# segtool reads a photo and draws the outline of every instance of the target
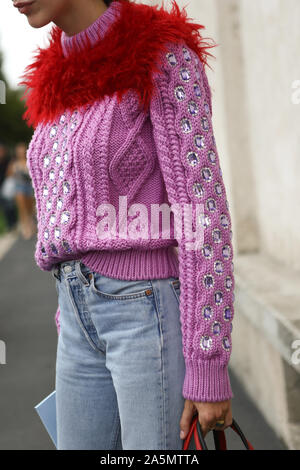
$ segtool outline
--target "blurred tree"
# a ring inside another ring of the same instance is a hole
[[[22,87],[15,89],[11,89],[4,75],[2,67],[3,61],[3,56],[0,50],[0,80],[4,81],[6,88],[6,104],[0,105],[0,141],[9,146],[10,147],[21,141],[28,143],[31,139],[33,132],[33,128],[29,128],[26,123],[22,118],[22,116],[25,110],[24,102],[20,100],[24,91]]]

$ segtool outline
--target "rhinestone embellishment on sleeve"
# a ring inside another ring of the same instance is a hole
[[[230,274],[233,270],[231,239],[232,239],[231,223],[228,211],[229,207],[222,179],[222,171],[219,163],[217,150],[211,122],[211,105],[202,74],[201,63],[195,52],[186,47],[176,46],[176,53],[170,51],[166,56],[170,69],[171,81],[175,95],[176,117],[176,126],[182,134],[182,147],[181,158],[187,174],[187,193],[194,202],[203,203],[204,213],[197,216],[200,224],[204,229],[204,242],[200,253],[196,255],[199,263],[198,268],[201,273],[198,283],[199,290],[197,299],[206,299],[207,304],[201,307],[201,300],[197,310],[198,320],[206,322],[207,326],[200,337],[199,344],[200,349],[206,353],[216,346],[229,353],[231,346],[230,338],[223,322],[229,323],[232,331],[233,308],[229,303],[228,293],[233,290],[233,278]],[[207,262],[207,270],[202,268]],[[214,344],[214,338],[220,342]]]

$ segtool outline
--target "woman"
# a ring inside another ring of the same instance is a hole
[[[26,143],[20,142],[15,147],[15,158],[12,164],[12,169],[16,184],[15,189],[15,199],[18,211],[21,234],[25,240],[30,239],[36,232],[36,225],[34,220],[35,202],[34,193],[26,162]]]
[[[13,175],[13,162],[5,145],[0,142],[0,208],[4,215],[5,219],[5,224],[8,230],[12,230],[17,222],[17,210],[15,202],[15,193],[16,183],[15,179]]]
[[[224,429],[232,423],[231,403],[232,393],[227,367],[231,351],[230,335],[232,328],[234,289],[230,216],[211,121],[211,95],[204,68],[209,46],[200,36],[201,25],[190,23],[175,1],[171,12],[126,0],[107,2],[100,0],[35,0],[22,9],[30,25],[36,28],[54,22],[49,48],[40,50],[34,63],[28,66],[22,82],[28,89],[26,118],[36,129],[28,150],[28,162],[37,198],[39,229],[35,258],[40,268],[52,272],[55,277],[59,303],[56,317],[59,335],[56,368],[58,449],[180,449],[196,412],[205,436],[211,428]],[[189,213],[180,232],[182,216],[187,206]],[[162,213],[162,225],[156,217],[158,205]],[[204,209],[194,220],[196,205]],[[165,220],[170,214],[169,202],[176,217]],[[196,229],[196,243],[192,235]]]

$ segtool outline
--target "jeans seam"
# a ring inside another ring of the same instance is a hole
[[[150,281],[154,295],[155,307],[156,312],[159,325],[160,337],[160,342],[161,346],[160,351],[161,355],[160,359],[161,367],[161,392],[162,402],[163,402],[161,406],[163,411],[162,412],[162,428],[161,439],[165,440],[160,442],[162,448],[166,449],[166,436],[167,432],[166,427],[166,412],[165,395],[165,391],[164,387],[165,383],[164,375],[165,373],[164,360],[164,356],[163,352],[165,345],[163,334],[162,321],[162,316],[160,306],[160,299],[158,299],[158,295],[152,281]]]
[[[176,289],[181,287],[180,286],[178,283],[174,285],[173,280],[170,284],[170,285],[175,296],[178,302],[179,305],[180,303],[180,298],[178,294],[177,293]]]
[[[116,407],[114,420],[112,436],[113,436],[112,439],[110,447],[111,449],[115,449],[119,435],[120,427],[120,423],[118,407]],[[116,428],[116,433],[115,431]]]
[[[73,311],[77,320],[77,321],[87,340],[90,345],[96,352],[101,353],[103,354],[103,350],[102,352],[93,342],[89,336],[84,326],[77,310],[77,306],[75,304],[73,297],[71,293],[71,289],[67,279],[65,281],[67,285],[67,289],[69,298],[71,302],[73,309]]]

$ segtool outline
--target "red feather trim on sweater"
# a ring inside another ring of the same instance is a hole
[[[189,47],[196,52],[202,62],[207,65],[207,56],[211,56],[207,49],[214,46],[204,41],[199,30],[205,26],[189,22],[185,9],[180,10],[175,0],[172,0],[172,8],[169,12],[162,7],[136,4],[132,1],[116,0],[122,3],[122,14],[111,24],[104,37],[93,46],[89,43],[83,51],[74,50],[64,58],[61,43],[62,30],[55,25],[50,32],[50,44],[46,49],[37,48],[34,62],[27,66],[19,84],[26,87],[22,99],[26,101],[26,110],[23,117],[29,125],[37,126],[41,121],[45,123],[53,120],[66,109],[72,110],[78,107],[86,105],[102,98],[106,95],[110,96],[116,92],[119,102],[127,89],[135,89],[143,106],[148,107],[153,89],[152,71],[160,71],[156,64],[159,54],[165,51],[166,42],[184,40]]]

